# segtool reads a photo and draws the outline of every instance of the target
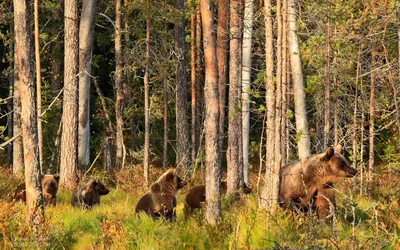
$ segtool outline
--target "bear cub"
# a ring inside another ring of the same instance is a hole
[[[150,190],[141,197],[138,202],[135,209],[136,213],[144,212],[148,215],[152,217],[153,219],[162,217],[169,220],[174,221],[176,220],[176,198],[178,191],[186,185],[186,182],[179,177],[174,169],[170,169],[161,175],[157,181],[151,185]]]
[[[280,173],[279,202],[282,207],[288,207],[293,204],[295,208],[306,211],[310,208],[315,208],[320,219],[329,212],[331,205],[335,206],[335,195],[333,185],[336,181],[342,178],[349,178],[355,176],[358,171],[350,166],[342,154],[343,152],[342,148],[339,144],[336,148],[330,147],[323,153],[310,156],[304,160],[291,163],[281,168]]]
[[[46,206],[50,205],[55,206],[56,204],[56,198],[59,186],[60,175],[56,174],[52,175],[51,174],[47,174],[45,175],[41,175],[42,185],[42,189],[44,201]],[[21,183],[16,189],[14,193],[14,198],[16,201],[21,200],[26,203],[26,188],[25,183]]]
[[[87,183],[86,185],[82,186],[78,186],[78,187],[74,189],[71,200],[71,204],[76,207],[87,208],[89,209],[96,205],[100,205],[100,196],[106,195],[110,192],[109,191],[100,180],[95,179]]]

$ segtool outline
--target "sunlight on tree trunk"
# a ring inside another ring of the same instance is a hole
[[[149,187],[149,147],[150,147],[149,143],[150,123],[149,125],[150,114],[149,101],[150,103],[149,96],[149,61],[150,45],[149,47],[150,41],[150,0],[147,0],[146,3],[146,64],[144,80],[145,94],[145,134],[144,157],[144,173],[145,185]]]

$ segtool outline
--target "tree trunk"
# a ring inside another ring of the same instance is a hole
[[[150,13],[149,15],[150,8],[149,4],[150,6],[149,0],[147,0],[146,3],[146,65],[144,79],[145,95],[144,100],[145,98],[145,134],[144,157],[144,171],[145,185],[149,187],[149,149],[150,145],[149,144],[149,132],[150,134],[149,127],[150,129],[149,121],[150,117],[149,98],[149,57],[150,49],[149,45],[150,41]]]
[[[13,95],[14,93],[13,104],[14,111],[13,116],[13,134],[14,136],[22,134],[21,125],[21,104],[20,89],[19,68],[17,59],[16,48],[14,50],[14,82]],[[13,175],[18,178],[22,177],[24,174],[24,153],[23,149],[22,136],[20,136],[13,141]],[[15,29],[15,24],[14,27]]]
[[[78,125],[78,108],[77,104],[78,100],[78,76],[77,78],[78,72],[79,59],[78,54],[79,50],[78,43],[79,36],[78,29],[78,5],[77,0],[65,0],[65,6],[64,21],[65,37],[64,48],[65,46],[64,69],[64,87],[63,110],[63,125],[61,143],[60,174],[60,184],[69,187],[73,187],[78,163],[77,161]]]
[[[37,119],[38,117],[37,123],[38,141],[39,155],[40,165],[42,168],[43,162],[43,137],[42,128],[41,115],[42,105],[41,82],[41,66],[40,62],[39,33],[39,17],[38,0],[34,0],[34,23],[35,45],[35,55],[36,77],[36,98],[37,114],[38,112]]]
[[[358,97],[358,88],[360,65],[361,45],[359,48],[357,59],[356,77],[355,86],[355,91],[354,104],[353,123],[353,136],[352,141],[353,151],[352,155],[353,159],[353,168],[356,168],[357,166],[357,140],[357,119],[358,107],[357,103]]]
[[[372,181],[373,174],[374,170],[374,127],[375,105],[375,99],[374,95],[375,95],[376,73],[374,72],[376,64],[375,55],[376,55],[375,46],[374,42],[372,42],[371,51],[371,67],[370,72],[371,70],[370,81],[370,90],[369,111],[369,156],[368,177],[368,181]]]
[[[115,168],[120,169],[123,167],[125,154],[124,156],[123,128],[124,106],[124,89],[122,75],[122,71],[123,65],[122,61],[121,40],[121,0],[116,0],[116,9],[115,32],[115,54],[116,60],[115,83],[115,94],[116,100],[115,104],[116,108],[116,136],[115,140],[116,146],[116,151]]]
[[[219,119],[220,153],[224,152],[225,123],[226,90],[227,80],[228,54],[229,28],[229,11],[230,5],[229,0],[218,0],[218,14],[217,37],[216,44],[217,48],[218,72],[218,81],[219,103]]]
[[[198,147],[197,154],[198,156],[201,149],[201,143],[202,143],[200,134],[203,126],[204,116],[204,101],[203,97],[204,85],[204,75],[203,64],[202,55],[203,57],[202,48],[202,28],[200,8],[199,5],[196,11],[196,91],[197,95],[196,102],[197,103],[196,108],[197,121],[196,128],[196,135],[198,143]]]
[[[90,164],[90,93],[90,89],[92,62],[92,55],[94,35],[94,30],[97,0],[84,0],[82,3],[82,8],[79,32],[79,108],[78,139],[78,160],[80,164],[86,167]]]
[[[184,17],[182,16],[175,25],[175,49],[177,58],[176,67],[176,130],[177,156],[176,158],[177,168],[182,168],[188,175],[190,168],[190,152],[189,131],[188,120],[187,101],[188,101],[186,73],[185,48],[185,26]],[[175,0],[175,7],[181,16],[184,11],[184,0]]]
[[[104,144],[104,160],[103,162],[104,166],[104,170],[108,172],[110,172],[112,168],[112,157],[111,148],[110,137],[107,137]]]
[[[44,219],[43,194],[42,196],[40,161],[39,156],[37,122],[37,112],[35,104],[35,93],[32,68],[30,54],[31,56],[31,35],[29,26],[30,20],[29,9],[27,1],[15,0],[14,3],[15,42],[16,54],[16,60],[18,67],[18,73],[17,77],[20,88],[21,104],[21,123],[23,142],[25,170],[26,197],[27,211],[27,221],[32,227],[34,232],[37,232],[39,226]]]
[[[164,112],[163,119],[164,124],[163,145],[163,169],[166,170],[167,168],[168,158],[167,160],[168,140],[168,82],[166,78],[166,76],[163,80],[163,105],[163,114]]]
[[[230,39],[229,84],[229,91],[228,134],[227,165],[227,194],[231,195],[238,191],[240,187],[243,172],[243,162],[239,160],[242,158],[239,147],[242,147],[241,112],[241,80],[240,76],[241,72],[241,46],[240,48],[241,32],[240,28],[241,16],[240,12],[241,4],[241,0],[232,0],[230,4],[230,33],[231,37]]]
[[[304,159],[310,155],[310,137],[308,129],[307,114],[305,104],[304,82],[300,54],[300,50],[299,43],[297,35],[297,30],[296,5],[295,0],[288,0],[288,14],[289,30],[290,52],[291,69],[292,75],[294,98],[296,126],[298,141],[298,153],[300,160]]]
[[[192,156],[191,158],[193,163],[197,162],[196,161],[198,149],[199,144],[198,139],[196,132],[198,120],[198,116],[196,112],[197,106],[198,93],[196,91],[196,12],[194,11],[191,15],[190,32],[191,30],[191,47],[190,51],[191,55],[191,62],[190,60],[191,68],[191,131],[192,149],[192,153],[191,151]]]
[[[62,70],[62,66],[61,57],[63,53],[62,50],[62,43],[60,38],[58,38],[59,34],[60,28],[58,25],[54,25],[51,29],[51,35],[57,38],[53,43],[51,48],[52,52],[52,58],[50,59],[51,63],[51,80],[53,95],[56,96],[61,89],[62,87],[62,76],[61,78]],[[61,17],[61,6],[57,5],[58,6],[53,9],[52,16],[53,22],[57,22]]]
[[[221,168],[220,164],[219,139],[219,112],[218,89],[218,77],[217,58],[213,14],[210,0],[200,0],[200,6],[201,10],[204,39],[205,67],[205,86],[204,90],[205,102],[205,107],[206,111],[205,116],[205,142],[206,164],[206,209],[205,213],[207,222],[211,224],[215,224],[221,219],[220,190]]]
[[[282,81],[282,97],[281,99],[282,103],[281,108],[282,112],[281,131],[281,166],[286,165],[287,159],[285,158],[289,155],[288,151],[289,145],[289,140],[288,121],[287,117],[288,103],[288,92],[289,94],[288,87],[288,53],[287,26],[287,0],[283,0],[282,5],[281,14],[282,12]]]
[[[242,52],[243,56],[242,61],[242,120],[243,162],[243,175],[244,183],[248,184],[249,180],[248,179],[249,142],[250,124],[250,102],[251,80],[251,66],[252,44],[253,18],[253,0],[245,0],[244,21],[244,28],[243,41]]]
[[[9,98],[11,98],[7,100],[7,111],[8,113],[7,118],[7,122],[8,126],[7,129],[8,133],[8,137],[11,138],[13,137],[13,125],[14,127],[13,119],[14,115],[13,114],[14,109],[13,111],[14,100],[13,102],[14,94],[14,60],[10,58],[9,63]],[[13,163],[13,145],[15,141],[14,139],[14,142],[7,145],[7,166],[11,167]],[[10,55],[14,55],[14,43],[11,38],[9,50]],[[10,36],[14,38],[13,26],[13,22],[11,22],[10,32]]]
[[[330,129],[330,94],[330,63],[330,38],[331,34],[330,29],[330,20],[328,16],[328,20],[326,34],[326,53],[327,63],[326,67],[325,84],[325,89],[324,87],[325,94],[324,99],[325,97],[324,108],[324,149],[328,147],[329,143]]]
[[[272,204],[272,199],[273,187],[272,182],[273,170],[275,158],[274,135],[275,126],[274,122],[275,116],[275,100],[274,71],[274,67],[273,32],[273,28],[272,9],[271,0],[264,0],[265,10],[265,33],[266,41],[265,45],[266,65],[265,84],[266,88],[266,113],[267,119],[266,130],[267,128],[266,137],[266,173],[263,190],[260,196],[260,206],[265,209],[270,209]]]

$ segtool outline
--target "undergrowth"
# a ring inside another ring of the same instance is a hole
[[[400,223],[398,202],[393,195],[386,199],[382,196],[361,194],[361,190],[350,180],[338,186],[337,197],[338,208],[332,226],[320,222],[313,217],[278,208],[272,215],[259,209],[256,194],[245,196],[234,202],[222,200],[222,220],[215,226],[208,225],[204,219],[204,212],[200,211],[186,220],[183,219],[183,198],[188,188],[184,189],[178,196],[177,221],[171,222],[160,220],[153,220],[144,214],[136,215],[134,211],[136,203],[145,189],[132,189],[135,184],[117,182],[115,186],[110,188],[110,193],[102,198],[100,205],[90,210],[81,210],[70,205],[71,191],[59,190],[56,207],[46,207],[45,213],[46,221],[35,235],[25,224],[26,209],[24,203],[12,201],[9,195],[20,180],[13,179],[9,171],[1,170],[0,177],[0,249],[40,248],[59,249],[400,249],[399,229]],[[390,193],[390,187],[377,185],[374,190],[383,194]],[[137,181],[134,176],[130,176],[131,181]]]

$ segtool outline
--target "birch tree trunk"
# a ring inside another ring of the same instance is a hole
[[[281,166],[286,165],[288,154],[289,156],[289,140],[288,121],[287,117],[288,103],[288,81],[288,45],[287,32],[288,34],[287,25],[287,0],[283,0],[282,3],[281,13],[282,17],[282,81],[282,97],[281,99],[282,103],[281,108],[282,112],[281,131]]]
[[[243,175],[244,183],[248,184],[249,180],[248,179],[249,142],[250,124],[250,101],[251,79],[251,67],[252,45],[253,19],[253,0],[245,0],[244,21],[244,29],[242,51],[242,105],[242,124],[243,166]]]
[[[241,80],[240,76],[241,72],[241,32],[240,28],[241,16],[240,12],[241,6],[241,0],[232,0],[230,4],[230,50],[229,73],[229,97],[228,120],[228,137],[227,160],[227,194],[231,195],[239,190],[243,173],[243,168],[242,155],[240,155],[241,150],[238,150],[242,147],[241,124],[242,120],[241,109]]]
[[[39,15],[38,0],[34,0],[34,23],[35,45],[35,55],[36,77],[36,98],[37,114],[38,112],[37,119],[38,145],[39,151],[39,155],[40,165],[42,168],[43,160],[43,137],[42,128],[41,115],[42,105],[41,82],[41,68],[40,59],[39,36]]]
[[[149,55],[150,46],[149,48],[150,36],[150,18],[149,13],[150,9],[149,4],[150,6],[149,0],[147,0],[146,3],[146,65],[144,78],[145,96],[145,134],[144,157],[144,171],[145,185],[149,187],[149,146],[150,148],[149,141],[149,127],[150,129],[149,121],[150,117],[149,102]]]
[[[92,55],[94,35],[94,30],[97,0],[84,0],[82,3],[81,17],[79,31],[79,108],[78,139],[78,159],[79,163],[86,167],[90,164],[90,87],[91,79],[92,59]]]
[[[307,114],[305,104],[304,82],[300,54],[300,49],[297,34],[296,0],[288,0],[288,14],[289,30],[290,52],[291,69],[293,85],[294,99],[296,126],[298,141],[298,153],[300,160],[304,159],[310,155],[310,137],[308,129]]]
[[[327,61],[325,78],[324,97],[325,98],[324,107],[324,149],[328,147],[329,144],[330,130],[330,84],[331,86],[330,79],[330,48],[330,38],[331,34],[330,29],[330,19],[328,18],[327,28],[326,33],[326,57]],[[330,15],[330,13],[327,14]]]
[[[260,207],[266,209],[270,209],[272,202],[272,193],[273,188],[272,181],[273,170],[275,158],[274,135],[275,126],[274,122],[275,116],[275,99],[274,72],[274,67],[273,32],[272,9],[271,0],[264,0],[264,4],[265,12],[264,16],[265,20],[265,33],[266,41],[265,45],[266,65],[265,81],[266,89],[266,113],[267,119],[266,130],[266,173],[264,182],[264,186],[259,199]]]
[[[63,109],[63,125],[61,141],[60,175],[60,184],[69,187],[73,187],[78,163],[77,160],[78,126],[78,77],[77,78],[78,72],[79,59],[78,54],[79,50],[78,43],[79,36],[78,29],[78,5],[77,0],[65,0],[64,25],[65,32],[64,53],[64,86]]]
[[[115,94],[116,100],[115,104],[116,108],[116,139],[115,137],[116,145],[116,150],[115,169],[121,169],[124,164],[124,156],[123,128],[124,106],[124,86],[122,76],[123,61],[122,55],[121,46],[121,0],[116,0],[116,9],[115,32],[115,54],[116,60],[115,83]]]
[[[26,197],[27,211],[27,221],[32,227],[34,232],[37,232],[39,226],[44,219],[43,195],[42,195],[40,162],[39,155],[37,125],[37,112],[35,104],[35,93],[31,60],[30,56],[32,52],[31,47],[30,19],[28,1],[14,0],[15,45],[16,55],[16,60],[18,67],[18,73],[17,77],[20,88],[21,102],[21,125],[23,142],[25,171]]]
[[[218,72],[216,46],[213,13],[210,0],[200,0],[200,6],[202,18],[202,23],[204,38],[205,68],[205,85],[204,89],[205,107],[205,142],[206,164],[206,208],[205,213],[207,222],[210,224],[215,224],[221,219],[220,190],[221,168],[220,163],[219,130],[219,112],[218,89]]]
[[[225,124],[226,100],[227,72],[228,62],[228,54],[229,28],[229,13],[230,5],[229,0],[218,0],[218,14],[217,37],[216,44],[217,48],[218,72],[218,85],[219,107],[219,128],[220,146],[221,160],[224,150]]]
[[[176,162],[178,168],[183,168],[187,175],[190,168],[190,150],[188,117],[187,104],[188,97],[186,73],[185,46],[185,26],[184,17],[182,16],[179,20],[175,25],[175,49],[177,58],[176,67],[176,115],[177,153]],[[184,0],[175,0],[175,7],[180,14],[183,15],[184,7]]]

